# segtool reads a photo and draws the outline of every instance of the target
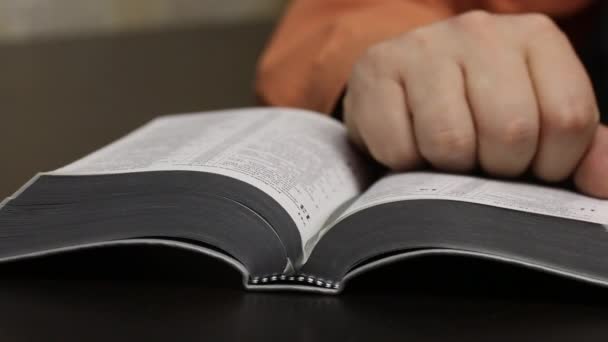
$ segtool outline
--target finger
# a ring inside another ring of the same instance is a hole
[[[357,124],[353,118],[351,99],[353,95],[351,95],[352,91],[347,90],[343,99],[344,123],[346,127],[350,140],[356,144],[359,148],[369,153],[363,141]]]
[[[540,134],[538,150],[532,167],[535,174],[540,178],[546,181],[562,181],[571,175],[587,149],[592,139],[599,120],[599,113],[591,83],[583,66],[565,35],[561,32],[548,20],[546,24],[537,23],[535,35],[536,39],[528,39],[526,44],[528,65],[540,107]]]
[[[406,68],[404,77],[407,94],[407,103],[411,110],[416,140],[419,151],[423,158],[436,168],[443,170],[457,172],[464,172],[472,170],[476,163],[476,140],[474,122],[466,99],[463,76],[460,66],[450,59],[438,59],[431,56],[419,55],[420,59],[414,67]]]
[[[574,179],[576,184],[580,191],[592,196],[608,199],[608,127],[604,126],[600,126],[596,131],[589,150],[582,160],[575,173]]]
[[[497,176],[513,177],[525,172],[533,158],[536,151],[539,127],[539,117],[537,105],[532,85],[523,56],[514,50],[497,48],[491,44],[482,49],[476,49],[477,53],[463,60],[467,93],[473,113],[477,131],[478,147],[478,156],[481,167],[490,174]]]
[[[351,123],[351,127],[356,127],[355,134],[359,135],[360,139],[374,159],[388,167],[395,170],[407,170],[415,168],[420,165],[421,158],[418,153],[406,104],[404,90],[398,81],[393,77],[378,76],[376,72],[367,70],[363,67],[354,71],[352,80],[349,84],[345,101],[345,115]]]

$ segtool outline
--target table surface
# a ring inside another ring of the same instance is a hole
[[[355,278],[338,297],[291,293],[254,293],[241,290],[239,275],[221,263],[195,254],[161,247],[115,248],[68,253],[70,254],[0,265],[0,341],[157,341],[244,340],[351,341],[388,340],[441,341],[449,339],[488,341],[538,340],[565,341],[605,341],[608,334],[608,290],[512,266],[466,258],[432,257],[401,263]],[[158,114],[253,104],[250,88],[254,61],[272,25],[265,23],[230,28],[195,28],[164,32],[22,44],[0,44],[0,101],[2,120],[0,135],[5,143],[0,144],[3,166],[0,196],[6,195],[38,170],[53,169],[108,142]]]
[[[454,340],[481,341],[605,341],[608,334],[608,290],[528,270],[470,258],[427,258],[405,262],[363,275],[347,284],[345,292],[336,296],[295,293],[263,293],[247,292],[240,288],[240,275],[225,265],[201,255],[160,247],[121,248],[115,247],[0,265],[0,341],[244,341],[272,341],[285,340],[308,341],[359,341],[382,340],[437,341]]]

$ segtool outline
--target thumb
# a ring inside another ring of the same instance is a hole
[[[577,169],[574,176],[574,180],[577,187],[580,191],[588,195],[608,199],[608,126],[600,125],[597,130],[589,150],[582,160]]]

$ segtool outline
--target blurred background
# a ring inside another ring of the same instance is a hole
[[[128,31],[190,26],[205,23],[234,23],[270,19],[274,18],[280,11],[286,0],[0,0],[0,40],[19,40],[37,38],[45,38],[103,33],[118,33]]]
[[[0,0],[0,200],[10,195],[37,172],[52,170],[83,156],[125,134],[154,117],[163,114],[255,105],[252,83],[256,60],[270,35],[276,20],[286,5],[287,0]]]

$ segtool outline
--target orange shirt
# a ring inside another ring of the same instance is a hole
[[[326,113],[331,111],[343,90],[351,69],[359,55],[370,45],[415,28],[473,9],[482,9],[497,13],[541,12],[554,17],[565,17],[573,14],[589,5],[592,0],[412,0],[293,0],[259,62],[256,83],[256,92],[263,102],[270,105],[306,108]]]

